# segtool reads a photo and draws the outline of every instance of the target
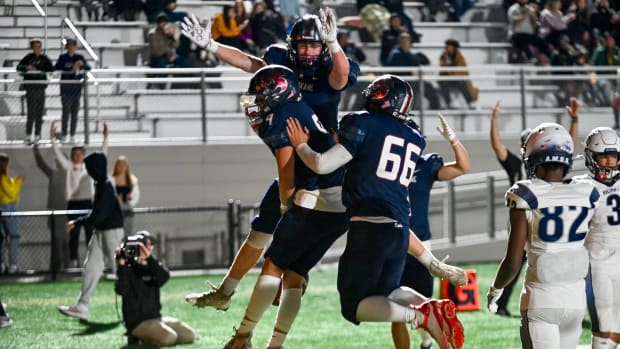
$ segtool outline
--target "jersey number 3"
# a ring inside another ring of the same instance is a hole
[[[399,182],[404,186],[408,187],[414,173],[416,162],[419,157],[421,151],[420,147],[412,143],[406,143],[404,158],[399,154],[403,151],[393,152],[393,148],[401,148],[405,147],[405,140],[399,137],[388,135],[385,139],[382,147],[380,159],[376,170],[376,174],[379,178],[394,181],[398,178]]]

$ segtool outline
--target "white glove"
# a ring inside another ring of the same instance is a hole
[[[497,302],[501,296],[504,290],[503,288],[497,289],[492,286],[494,285],[491,285],[487,294],[487,299],[488,309],[491,313],[495,314],[497,312],[498,308]]]
[[[429,272],[434,276],[440,278],[448,280],[452,285],[457,286],[463,286],[467,284],[469,280],[465,271],[461,268],[447,264],[441,261],[436,258],[434,258],[428,267]]]
[[[438,129],[437,130],[448,142],[453,143],[457,138],[453,130],[447,123],[444,117],[440,114],[438,114],[438,116],[441,126],[436,128]]]
[[[326,41],[326,43],[332,43],[336,42],[337,38],[337,30],[336,17],[331,8],[327,7],[326,6],[325,10],[321,9],[319,11],[319,16],[321,24],[319,27],[320,31],[320,35],[322,39]]]
[[[203,29],[197,18],[192,14],[190,14],[190,18],[185,17],[181,23],[181,33],[185,36],[191,40],[197,45],[202,48],[206,48],[210,52],[215,53],[219,45],[211,37],[211,30],[212,22],[211,18],[208,18],[205,26]]]

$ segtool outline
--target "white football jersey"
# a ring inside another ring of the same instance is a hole
[[[551,183],[538,179],[519,181],[506,192],[506,205],[511,208],[526,210],[526,218],[528,222],[528,234],[525,247],[528,259],[528,264],[521,304],[521,309],[536,308],[563,308],[572,303],[577,307],[585,305],[584,278],[587,272],[588,262],[584,242],[587,235],[588,224],[599,201],[599,194],[593,184],[585,182]]]
[[[600,203],[596,208],[590,224],[589,231],[585,244],[588,249],[620,249],[620,180],[609,184],[610,185],[595,180],[592,176],[585,174],[586,175],[577,176],[572,179],[576,182],[588,182],[593,184],[598,190],[600,194]]]

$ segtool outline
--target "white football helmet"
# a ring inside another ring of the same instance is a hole
[[[545,163],[558,163],[566,165],[566,172],[569,171],[573,161],[573,142],[570,135],[563,126],[555,123],[542,123],[531,131],[526,140],[522,149],[524,162],[528,178],[535,177],[536,166]]]
[[[592,174],[599,180],[616,180],[620,178],[620,169],[618,166],[614,167],[603,167],[599,166],[596,160],[596,155],[607,154],[614,154],[618,157],[620,153],[620,138],[614,130],[608,127],[597,127],[589,133],[585,140],[585,164]]]

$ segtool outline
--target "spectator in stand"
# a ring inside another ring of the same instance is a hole
[[[261,0],[257,0],[254,4],[252,12],[250,16],[250,24],[252,29],[253,39],[257,46],[262,50],[275,43],[281,38],[278,35],[279,29],[275,18],[273,12],[267,10],[265,2]]]
[[[160,68],[175,67],[184,68],[189,67],[189,62],[187,58],[177,54],[177,49],[180,45],[180,33],[177,26],[169,23],[166,13],[161,13],[157,18],[157,23],[156,27],[151,29],[147,35],[150,51],[149,66],[153,68]],[[149,84],[149,87],[162,88],[166,85],[159,83]],[[155,76],[166,77],[163,73]]]
[[[53,122],[50,129],[50,139],[56,160],[61,164],[62,168],[66,173],[65,184],[65,198],[67,202],[67,210],[88,210],[93,208],[93,188],[91,180],[88,177],[86,168],[84,164],[85,148],[82,146],[73,146],[71,149],[71,156],[69,160],[64,153],[63,153],[55,140],[56,132],[55,122]],[[69,247],[70,267],[74,268],[78,266],[78,253],[80,229],[83,225],[85,233],[87,247],[93,233],[93,226],[87,221],[82,224],[76,224],[70,232],[69,243]],[[104,122],[102,152],[107,153],[108,133],[108,125]],[[81,215],[68,215],[68,219],[72,220]]]
[[[65,45],[66,53],[60,55],[54,67],[62,72],[61,79],[64,83],[60,85],[62,108],[62,119],[61,128],[62,134],[61,138],[62,142],[66,141],[68,127],[70,122],[70,134],[69,143],[75,143],[75,135],[77,127],[78,117],[78,113],[80,105],[80,99],[82,95],[82,81],[85,72],[91,69],[83,56],[76,53],[77,45],[77,39],[70,37],[65,39]]]
[[[366,56],[362,49],[356,46],[353,42],[349,41],[349,33],[345,32],[339,32],[337,35],[337,39],[346,56],[359,64],[357,65],[364,63],[366,60]]]
[[[439,81],[439,85],[447,108],[454,108],[451,104],[451,92],[455,90],[462,94],[470,108],[476,108],[475,102],[478,100],[478,90],[469,79],[464,79],[462,80],[455,80]],[[445,41],[445,47],[439,59],[439,65],[442,67],[466,67],[467,65],[466,60],[459,50],[460,44],[456,39],[449,39]],[[444,71],[440,72],[440,75],[449,76],[466,76],[470,74],[467,71],[464,70],[460,71]]]
[[[223,5],[223,11],[215,16],[213,20],[212,33],[212,38],[217,41],[226,45],[234,47],[247,52],[250,52],[247,44],[240,36],[242,30],[249,26],[249,20],[243,23],[239,24],[236,21],[236,12],[234,7],[230,5]]]
[[[349,32],[339,32],[337,35],[337,40],[346,56],[355,62],[359,65],[366,61],[366,54],[352,42],[349,41]],[[366,87],[362,84],[356,84],[343,92],[342,99],[340,105],[340,110],[350,111],[351,110],[357,110],[361,109],[361,101],[358,102],[358,98],[362,97],[362,90]]]
[[[418,54],[414,53],[411,48],[411,37],[409,33],[404,32],[399,35],[399,45],[392,50],[388,56],[386,66],[397,67],[418,67],[422,65]],[[424,96],[429,103],[431,109],[435,110],[440,109],[439,97],[433,85],[429,81],[424,81]],[[410,82],[414,91],[414,96],[415,100],[414,105],[418,105],[421,101],[421,97],[419,93],[419,83],[417,78]],[[413,75],[413,72],[395,72],[390,74],[401,76],[408,75]]]
[[[617,66],[620,66],[620,48],[617,46],[615,37],[610,33],[607,32],[603,34],[604,44],[600,45],[594,52],[592,56],[592,65],[599,66],[615,66],[611,71],[599,71],[598,74],[616,74],[616,70]],[[616,84],[614,80],[593,78],[593,80],[600,98],[606,106],[611,106],[616,88]],[[620,128],[618,120],[616,118],[615,123],[615,129]]]
[[[114,0],[114,6],[116,11],[116,15],[115,20],[120,15],[121,20],[130,21],[135,21],[139,15],[139,14],[142,9],[142,0]]]
[[[256,51],[256,45],[253,40],[252,25],[251,27],[250,17],[246,10],[246,8],[244,4],[244,0],[235,0],[235,4],[234,6],[236,14],[235,19],[237,23],[248,23],[243,30],[240,31],[239,37],[244,41],[245,41],[251,51]]]
[[[183,19],[184,18],[188,16],[188,13],[184,11],[176,11],[177,7],[177,3],[176,0],[166,0],[164,10],[170,23],[176,23],[182,21]]]
[[[609,7],[609,0],[597,0],[596,5],[590,19],[590,23],[597,38],[607,32],[615,36],[617,41],[620,28],[620,15],[614,10]]]
[[[5,213],[15,212],[23,182],[23,176],[11,177],[8,172],[9,166],[9,156],[4,153],[0,153],[0,212]],[[0,267],[3,273],[6,266],[4,262],[5,246],[7,246],[7,242],[10,241],[9,248],[9,265],[7,270],[9,274],[14,274],[18,273],[17,256],[20,238],[18,221],[17,217],[11,216],[9,217],[0,217]]]
[[[45,107],[45,90],[47,86],[47,72],[53,71],[54,67],[51,61],[42,51],[42,43],[40,39],[36,38],[30,40],[30,46],[33,52],[26,55],[17,65],[16,70],[22,72],[24,82],[20,88],[26,91],[27,117],[25,143],[28,145],[38,142],[41,137],[41,129],[43,121],[43,115]],[[33,125],[34,125],[35,136],[33,141],[32,135]]]
[[[117,158],[114,164],[112,176],[114,180],[113,182],[124,214],[124,228],[126,236],[133,234],[133,209],[138,204],[140,197],[140,190],[137,177],[132,173],[130,163],[126,156],[120,154]]]
[[[280,12],[283,17],[285,33],[289,32],[296,19],[300,13],[300,1],[280,1],[279,4]]]
[[[530,5],[529,0],[519,0],[507,9],[507,15],[509,26],[508,34],[511,43],[514,48],[525,54],[528,62],[534,64],[539,62],[544,63],[548,61],[549,52],[547,43],[536,35],[536,31],[538,19],[538,6],[534,3]],[[547,55],[543,59],[540,54]],[[537,49],[533,52],[530,47]],[[522,59],[517,61],[522,64]]]
[[[86,12],[89,21],[99,21],[100,17],[100,10],[101,6],[100,2],[96,1],[88,0],[79,0],[79,5],[74,8],[75,9],[76,17],[78,21],[82,21],[83,18],[82,13],[83,8]]]
[[[571,45],[570,38],[566,35],[564,35],[560,38],[558,47],[552,52],[551,59],[551,66],[561,67],[572,66],[576,65],[577,52]],[[562,95],[558,96],[558,102],[559,106],[567,105],[569,102],[571,97],[577,97],[584,91],[579,81],[571,80],[560,80],[555,82],[562,91]],[[554,72],[555,75],[561,75],[574,74],[571,72],[562,71],[560,72]]]
[[[380,63],[383,66],[387,65],[387,59],[390,53],[394,48],[398,46],[399,42],[399,37],[401,33],[406,32],[405,26],[402,26],[402,21],[399,15],[395,13],[391,13],[389,21],[389,26],[385,29],[383,31],[381,35]]]
[[[412,35],[412,42],[419,42],[419,34],[415,31],[412,20],[407,14],[404,9],[403,0],[356,0],[356,5],[359,14],[365,6],[370,5],[377,5],[381,6],[386,9],[389,13],[398,15],[404,25],[405,29],[408,33]],[[399,44],[396,41],[395,45]]]
[[[67,201],[65,196],[66,188],[66,172],[59,159],[54,159],[54,165],[49,164],[45,159],[51,157],[42,155],[39,146],[35,145],[33,148],[35,160],[38,167],[48,179],[47,202],[46,208],[49,210],[65,210],[67,207]],[[54,215],[53,219],[49,217],[48,225],[50,229],[54,229],[54,241],[52,241],[54,248],[57,252],[57,256],[52,265],[53,270],[59,270],[64,266],[65,268],[69,267],[69,256],[67,253],[66,248],[69,244],[66,234],[63,234],[66,217],[65,215]]]
[[[257,0],[265,2],[266,10],[270,12],[274,22],[276,25],[276,37],[282,41],[286,40],[288,31],[285,23],[284,17],[276,8],[273,0]]]
[[[144,0],[142,6],[147,18],[148,23],[156,23],[158,19],[160,14],[165,10],[165,0]]]
[[[575,48],[582,52],[590,54],[596,47],[596,41],[591,28],[591,9],[586,0],[574,0],[566,12],[574,15],[574,19],[568,23],[567,30],[568,30],[568,34]]]
[[[540,15],[539,32],[539,36],[544,39],[555,48],[559,45],[559,40],[562,35],[567,35],[568,23],[575,18],[575,14],[570,14],[564,15],[561,10],[562,4],[562,0],[548,0],[545,5],[545,9],[543,9]]]

